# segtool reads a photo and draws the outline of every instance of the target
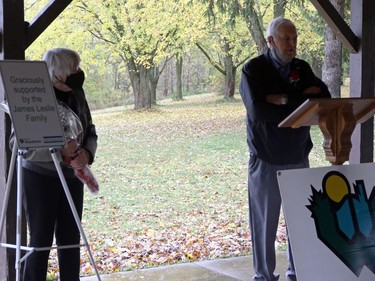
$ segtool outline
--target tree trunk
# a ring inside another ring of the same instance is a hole
[[[142,106],[135,109],[150,109],[152,104],[151,92],[150,85],[151,80],[150,69],[140,65],[138,66],[140,77],[140,94],[139,96],[141,97],[138,103],[137,104]]]
[[[140,77],[138,71],[134,62],[132,59],[130,59],[126,61],[128,73],[129,73],[129,77],[130,79],[133,92],[134,100],[134,109],[138,109],[142,108],[143,100],[142,102],[142,97],[140,89]]]
[[[170,81],[169,79],[170,85],[170,95],[172,96],[174,95],[174,91],[175,79],[174,77],[175,71],[172,70],[172,65],[170,66],[171,68],[169,74],[170,72]]]
[[[317,57],[313,57],[311,60],[311,64],[310,64],[313,71],[315,75],[321,79],[322,79],[322,64],[323,62],[319,59]]]
[[[225,82],[224,99],[227,99],[234,98],[235,86],[235,79],[236,69],[235,69],[232,55],[229,52],[229,43],[226,43],[224,47],[225,54]]]
[[[342,64],[342,44],[328,25],[325,29],[325,57],[324,61],[322,74],[323,80],[327,85],[331,93],[332,97],[341,97],[341,86]],[[340,14],[342,17],[344,13],[344,8],[345,0],[330,0],[332,4]]]
[[[182,56],[178,55],[177,54],[175,63],[176,67],[176,92],[175,99],[177,100],[181,100],[183,99],[182,92],[182,74],[183,60]]]
[[[185,68],[186,77],[185,78],[185,90],[188,94],[190,91],[190,87],[191,77],[190,73],[191,69],[191,59],[189,55],[188,58],[188,63],[189,67]]]
[[[113,64],[112,67],[113,72],[114,82],[113,88],[117,90],[120,88],[119,86],[120,82],[119,84],[120,78],[120,73],[119,69],[118,64]]]
[[[151,102],[152,104],[156,104],[156,94],[157,86],[159,79],[160,76],[159,69],[157,66],[155,66],[150,69],[150,84],[151,98]]]
[[[170,74],[169,75],[170,71],[170,67],[168,63],[166,70],[166,72],[164,74],[163,91],[163,96],[166,97],[168,96],[168,90]]]
[[[267,44],[263,33],[263,30],[260,17],[258,15],[254,7],[254,0],[253,0],[245,2],[247,3],[245,14],[245,18],[247,23],[247,26],[253,39],[257,46],[258,53],[260,54],[264,52],[267,48]]]
[[[274,13],[274,18],[279,17],[284,17],[285,15],[285,8],[286,0],[273,0]]]
[[[147,109],[151,108],[151,87],[150,89],[151,80],[150,69],[144,67],[140,65],[136,65],[133,59],[128,59],[126,63],[127,63],[128,72],[130,78],[133,91],[134,99],[134,109],[136,110],[143,109]]]

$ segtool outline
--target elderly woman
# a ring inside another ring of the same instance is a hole
[[[30,238],[29,247],[51,247],[55,235],[57,246],[80,245],[80,233],[74,218],[52,158],[49,151],[43,149],[27,152],[22,162],[23,171],[24,203]],[[64,48],[58,48],[47,51],[42,58],[47,64],[51,80],[53,84],[57,100],[67,105],[78,117],[82,126],[81,136],[70,140],[65,147],[58,152],[58,156],[61,160],[62,169],[79,217],[82,217],[84,191],[82,182],[76,175],[75,170],[82,169],[93,162],[97,145],[97,136],[95,127],[92,123],[91,113],[83,91],[84,73],[80,68],[80,57],[78,53],[72,50]],[[80,247],[65,249],[58,249],[59,268],[61,281],[79,281],[80,269]],[[35,251],[26,259],[25,263],[23,281],[41,281],[46,280],[49,251]]]

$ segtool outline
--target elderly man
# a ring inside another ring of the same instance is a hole
[[[278,225],[281,206],[281,198],[278,186],[276,171],[281,170],[304,168],[309,167],[308,155],[313,146],[310,136],[310,127],[292,128],[279,128],[278,124],[283,120],[308,98],[321,97],[331,97],[327,86],[315,76],[311,68],[307,62],[296,58],[297,38],[297,31],[295,25],[290,20],[283,18],[276,18],[268,25],[267,36],[268,50],[264,53],[246,63],[243,68],[240,86],[240,93],[247,112],[247,140],[250,154],[248,174],[248,186],[250,225],[253,253],[253,259],[255,274],[252,280],[274,281],[279,279],[279,275],[274,272],[276,267],[275,246],[274,246]],[[286,271],[286,277],[288,281],[297,280],[289,242],[287,252],[289,265]]]

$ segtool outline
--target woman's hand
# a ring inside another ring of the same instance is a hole
[[[71,160],[70,164],[72,168],[78,170],[82,169],[89,163],[90,155],[88,151],[84,149],[80,148],[76,153],[75,157]]]
[[[72,139],[70,139],[65,146],[61,151],[61,155],[62,155],[64,159],[71,159],[76,157],[78,148],[78,144],[76,140]]]
[[[70,165],[73,169],[77,169],[77,170],[81,169],[89,163],[90,157],[90,153],[86,150],[82,148],[79,148],[78,145],[77,141],[73,139],[72,139],[68,141],[67,145],[63,148],[61,152],[62,156],[68,165]]]

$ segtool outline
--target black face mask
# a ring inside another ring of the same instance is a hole
[[[81,70],[76,73],[69,75],[66,79],[65,84],[71,88],[74,89],[81,89],[83,85],[85,79],[85,75],[83,71]]]

